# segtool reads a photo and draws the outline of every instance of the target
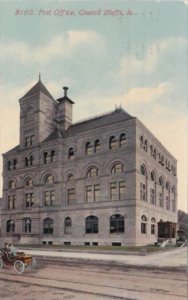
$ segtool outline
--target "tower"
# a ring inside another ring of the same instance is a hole
[[[39,74],[39,80],[23,97],[19,99],[20,107],[20,147],[23,148],[28,147],[39,144],[53,132],[56,126],[55,118],[56,112],[56,106],[57,104],[53,98],[42,82]]]

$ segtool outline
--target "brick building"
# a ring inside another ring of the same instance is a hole
[[[20,105],[20,144],[3,155],[3,194],[1,216],[1,233],[2,239],[20,243],[44,243],[82,245],[140,245],[154,243],[158,236],[158,223],[165,222],[177,223],[177,161],[169,152],[137,118],[130,115],[121,108],[100,116],[72,124],[72,110],[74,102],[68,98],[67,92],[68,88],[64,87],[64,97],[55,100],[43,84],[40,79],[19,101]]]

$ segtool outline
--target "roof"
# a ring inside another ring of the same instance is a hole
[[[104,115],[95,117],[87,120],[76,123],[72,125],[64,132],[60,133],[58,129],[55,130],[44,142],[56,139],[60,137],[65,138],[71,137],[74,136],[79,133],[98,128],[104,126],[110,125],[116,123],[117,123],[131,119],[133,119],[133,117],[126,112],[121,108],[119,108],[112,112]]]
[[[26,94],[22,97],[21,98],[21,99],[32,96],[37,94],[42,93],[47,96],[53,100],[54,100],[53,96],[50,93],[39,78],[39,80]]]

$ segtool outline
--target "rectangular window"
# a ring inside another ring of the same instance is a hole
[[[168,196],[166,198],[166,209],[169,210],[170,210],[170,200]]]
[[[161,207],[165,206],[163,204],[163,194],[161,193],[159,193],[159,206]]]
[[[68,200],[69,205],[70,204],[74,204],[76,201],[75,189],[68,189],[68,194],[67,192]]]
[[[151,224],[151,234],[155,234],[155,224]]]
[[[119,182],[119,198],[120,200],[125,199],[125,195],[126,185],[125,181],[121,182]]]
[[[26,203],[26,207],[32,207],[33,205],[34,198],[33,193],[26,193],[25,196]]]
[[[92,191],[92,186],[86,186],[86,202],[91,203],[89,202],[93,202]]]
[[[25,146],[28,147],[33,145],[34,139],[34,135],[30,135],[32,136],[26,136],[25,139]]]
[[[117,183],[115,182],[113,183],[111,183],[110,186],[110,199],[113,200],[117,200]]]
[[[146,223],[141,223],[141,232],[142,234],[146,234]]]
[[[45,191],[44,194],[44,205],[47,206],[52,206],[55,199],[55,190],[50,190],[52,191]]]
[[[96,202],[100,201],[100,185],[94,185],[94,201]]]
[[[146,201],[146,185],[142,183],[140,183],[140,199],[144,201]]]
[[[8,196],[8,209],[15,209],[15,207],[16,195],[10,195],[12,196]]]
[[[150,191],[150,202],[151,204],[155,204],[155,190],[151,188]]]

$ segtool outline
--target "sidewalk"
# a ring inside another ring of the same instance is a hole
[[[188,269],[188,247],[178,248],[174,250],[163,252],[156,252],[152,254],[144,256],[138,255],[139,256],[133,255],[114,254],[108,253],[110,254],[104,253],[89,253],[73,251],[69,252],[70,251],[55,251],[33,250],[27,249],[29,250],[24,250],[25,253],[30,254],[34,256],[49,257],[57,259],[70,259],[76,260],[102,261],[109,262],[118,263],[131,266],[140,267],[147,267],[170,268],[177,268],[181,269],[185,271]]]

